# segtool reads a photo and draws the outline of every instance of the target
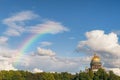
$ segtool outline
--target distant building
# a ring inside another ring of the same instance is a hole
[[[102,65],[100,57],[95,54],[94,55],[91,60],[90,65],[90,71],[91,69],[94,73],[95,72],[100,68],[102,68]]]
[[[103,68],[102,65],[100,57],[97,55],[95,53],[91,60],[90,64],[90,68],[87,68],[86,66],[85,72],[89,72],[87,71],[92,70],[94,72],[98,71],[98,69]]]

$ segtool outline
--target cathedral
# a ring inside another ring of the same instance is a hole
[[[91,70],[94,72],[98,71],[99,68],[102,68],[102,65],[100,57],[97,55],[95,53],[91,60],[90,64],[90,68],[86,68],[85,72],[86,71],[87,73],[90,69]]]
[[[90,65],[90,71],[91,69],[94,73],[95,72],[100,68],[102,68],[102,65],[100,57],[95,54],[94,55],[91,60]]]

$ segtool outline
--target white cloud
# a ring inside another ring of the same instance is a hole
[[[17,70],[13,65],[13,59],[12,59],[15,55],[15,53],[16,55],[15,50],[11,50],[7,48],[3,47],[5,48],[1,47],[3,48],[0,47],[0,62],[1,66],[0,64],[0,70]]]
[[[43,70],[36,68],[34,68],[33,71],[34,73],[38,73],[43,72]]]
[[[113,71],[115,74],[120,76],[120,68],[107,68],[108,71]]]
[[[25,32],[32,33],[36,34],[43,33],[55,34],[67,31],[68,31],[70,30],[61,24],[61,23],[49,20],[47,21],[43,21],[45,22],[38,24],[33,25],[35,26],[30,26],[25,24],[25,21],[32,20],[36,18],[39,18],[39,15],[36,14],[31,11],[22,11],[22,12],[15,14],[12,16],[3,20],[3,24],[7,25],[8,27],[5,33],[3,33],[9,36],[19,36],[23,33]],[[42,20],[44,20],[43,18]]]
[[[113,32],[120,36],[120,30],[113,30]]]
[[[0,70],[17,70],[17,68],[15,68],[13,64],[15,60],[14,58],[17,57],[18,53],[18,50],[11,49],[6,46],[0,46],[0,62],[1,66],[0,64]]]
[[[4,33],[8,36],[20,36],[22,32],[24,32],[25,29],[22,27],[16,27],[12,28],[8,28],[6,32]],[[20,28],[20,29],[19,30],[19,28]]]
[[[35,18],[39,16],[35,14],[31,11],[23,11],[21,12],[16,14],[10,17],[3,20],[3,23],[6,24],[11,27],[17,27],[11,24],[16,24],[14,23],[20,21],[22,24],[22,21],[30,20]]]
[[[35,25],[36,26],[32,26],[26,30],[29,32],[34,33],[39,33],[37,34],[41,33],[45,33],[54,34],[60,33],[65,31],[69,31],[70,30],[61,24],[61,23],[53,21],[45,21],[44,23]]]
[[[44,71],[42,70],[50,72],[52,71],[55,72],[61,72],[65,71],[72,72],[79,72],[80,69],[85,68],[81,66],[87,66],[85,65],[89,64],[89,59],[91,59],[86,57],[84,58],[78,58],[80,57],[76,58],[77,57],[69,58],[68,56],[68,58],[56,56],[55,57],[56,53],[49,49],[45,49],[41,48],[38,49],[39,53],[38,52],[39,56],[37,55],[23,55],[19,58],[21,59],[18,59],[18,52],[17,50],[13,50],[8,48],[1,48],[3,51],[0,50],[1,51],[0,54],[0,62],[1,66],[0,66],[1,68],[0,69],[3,70],[14,70],[19,69],[26,70],[26,69],[30,71],[39,72]],[[17,65],[15,64],[17,63]],[[17,62],[16,61],[17,59]]]
[[[18,70],[14,67],[12,67],[14,66],[10,63],[7,62],[9,61],[0,61],[1,66],[0,64],[0,70]]]
[[[17,55],[18,51],[17,50],[13,50],[6,47],[0,46],[0,56],[7,57],[8,58],[12,58],[12,57]]]
[[[92,52],[97,52],[100,56],[103,62],[104,62],[104,66],[109,68],[112,67],[116,68],[120,66],[120,61],[119,63],[120,59],[120,47],[117,35],[116,34],[112,32],[108,34],[105,34],[104,31],[100,30],[94,30],[86,33],[87,40],[81,41],[79,43],[77,48],[79,48],[76,50],[81,51],[85,51],[85,53],[89,53],[90,54]]]
[[[18,56],[19,52],[16,50],[14,50],[4,47],[1,48],[0,46],[1,51],[0,49],[0,62],[1,66],[0,66],[1,68],[0,69],[3,70],[14,70],[19,69],[26,70],[26,69],[30,71],[39,72],[43,70],[45,71],[52,72],[50,71],[57,72],[61,72],[65,71],[72,72],[79,72],[79,70],[83,68],[84,69],[85,66],[89,64],[89,59],[91,59],[86,57],[84,58],[80,58],[72,57],[74,58],[67,57],[69,58],[56,56],[56,53],[53,51],[49,49],[40,48],[38,47],[37,51],[38,55],[22,55],[19,59]],[[17,63],[17,65],[15,64]],[[84,67],[82,67],[83,65]],[[17,59],[17,62],[16,61]]]
[[[0,44],[6,44],[8,40],[8,38],[3,36],[0,36]]]
[[[54,56],[56,53],[49,49],[45,49],[38,47],[37,50],[38,55],[43,56]]]
[[[91,57],[70,57],[72,58],[68,57],[70,58],[55,56],[52,57],[48,56],[39,56],[37,55],[33,56],[27,55],[27,56],[22,58],[18,65],[18,66],[22,66],[23,71],[25,69],[33,71],[33,69],[34,69],[36,68],[46,72],[46,71],[49,72],[53,71],[54,72],[66,72],[64,71],[71,72],[79,72],[81,68],[83,71],[85,67],[89,64],[90,58]],[[23,62],[29,63],[28,64],[27,66],[23,64],[25,63]],[[29,58],[29,60],[28,62],[26,58]]]
[[[53,44],[51,42],[43,41],[45,42],[40,42],[40,46],[42,47],[51,46]]]
[[[37,50],[37,55],[23,55],[19,61],[20,62],[16,62],[20,64],[17,65],[17,69],[24,69],[22,70],[26,69],[30,71],[38,72],[42,71],[41,70],[47,72],[45,71],[50,72],[66,72],[64,71],[73,72],[71,73],[79,72],[81,68],[82,71],[83,69],[84,71],[85,67],[89,65],[91,57],[63,57],[57,56],[55,52],[49,49],[46,49],[38,47]],[[40,71],[38,70],[40,69]]]
[[[69,58],[64,57],[56,56],[56,53],[53,51],[49,49],[46,49],[38,47],[37,51],[37,55],[20,55],[22,56],[18,57],[19,52],[17,50],[13,50],[5,47],[4,48],[2,47],[0,51],[0,62],[1,66],[0,66],[1,68],[0,69],[9,70],[14,70],[19,69],[26,70],[26,69],[30,71],[38,72],[45,71],[52,72],[50,71],[57,72],[61,72],[65,71],[72,72],[79,72],[80,69],[84,69],[85,66],[89,64],[90,58],[91,57],[76,57],[78,58],[74,57],[67,57]]]
[[[3,23],[7,25],[9,27],[5,33],[6,35],[11,36],[18,36],[25,31],[24,25],[25,25],[24,21],[31,20],[39,16],[35,14],[31,11],[24,11],[19,13],[18,13],[10,17],[3,20]]]
[[[64,63],[64,59],[57,59],[56,56],[55,58],[56,53],[50,49],[46,49],[38,47],[37,50],[37,55],[23,55],[22,54],[21,59],[17,60],[18,58],[19,52],[20,51],[12,49],[7,46],[1,46],[1,44],[6,44],[9,38],[2,36],[0,38],[0,65],[1,63],[0,69],[3,70],[3,69],[6,70],[26,69],[27,68],[31,70],[32,69],[37,72],[37,71],[41,71],[38,69],[42,69],[41,72],[44,68],[44,70],[49,71],[60,71],[65,67],[64,71],[69,69],[68,67],[70,67],[70,70],[73,66],[71,67],[70,65],[74,64],[74,62],[68,63],[66,63],[71,61],[65,59],[66,60]],[[25,21],[32,20],[39,17],[40,16],[36,14],[31,11],[25,11],[14,14],[14,15],[3,20],[3,24],[7,25],[8,26],[4,34],[8,36],[19,36],[23,33],[33,33],[37,34],[42,33],[54,34],[61,33],[67,31],[69,31],[69,29],[67,28],[59,22],[49,20],[42,23],[36,24],[32,26],[27,25]],[[49,42],[48,42],[43,42],[42,41],[41,46],[49,46],[53,44]],[[18,62],[20,64],[14,65],[12,65],[16,63],[16,59]],[[58,62],[60,66],[58,67],[54,66],[58,64]],[[52,66],[49,66],[50,65]]]
[[[104,31],[100,30],[95,30],[93,31],[87,32],[86,34],[87,40],[83,41],[80,41],[78,45],[78,48],[85,47],[83,46],[88,46],[90,48],[95,51],[102,51],[108,53],[110,53],[115,55],[119,55],[120,57],[120,45],[118,44],[119,42],[118,43],[118,38],[116,34],[114,33],[104,34]]]

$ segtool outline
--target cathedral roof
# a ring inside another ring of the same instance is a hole
[[[100,57],[95,54],[94,55],[92,59],[92,62],[100,62]]]

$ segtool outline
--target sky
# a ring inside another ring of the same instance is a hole
[[[116,74],[120,75],[120,39],[120,12],[120,7],[119,3],[120,1],[116,0],[74,0],[76,1],[70,0],[58,0],[60,1],[52,0],[19,0],[21,1],[13,0],[10,1],[6,0],[1,0],[0,3],[0,59],[0,70],[26,70],[34,72],[40,72],[44,71],[49,72],[63,72],[65,71],[74,73],[83,70],[87,67],[89,67],[90,61],[94,53],[97,53],[100,57],[104,67],[108,70],[113,70]]]

